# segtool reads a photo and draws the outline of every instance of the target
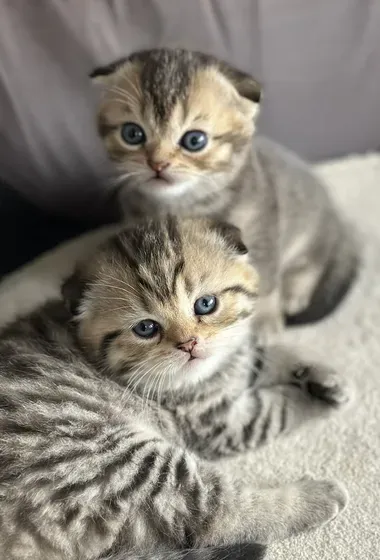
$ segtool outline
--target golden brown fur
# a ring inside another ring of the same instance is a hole
[[[142,250],[137,261],[130,268],[125,267],[125,255],[131,250],[126,246],[121,246],[124,237],[120,237],[114,250],[109,245],[76,274],[74,283],[91,285],[90,298],[91,306],[82,304],[79,310],[80,322],[78,326],[79,337],[95,360],[103,360],[105,349],[110,369],[122,369],[129,381],[133,375],[138,386],[152,385],[152,378],[162,378],[163,387],[174,382],[169,377],[159,375],[164,371],[182,369],[186,378],[176,378],[174,385],[193,385],[213,370],[210,366],[210,361],[215,364],[224,360],[227,353],[247,335],[249,328],[247,321],[252,314],[258,291],[258,276],[254,268],[248,264],[246,254],[236,253],[234,247],[230,248],[217,229],[211,228],[208,220],[184,220],[180,230],[173,229],[174,249],[163,227],[151,225],[157,261],[151,263],[152,251],[149,256]],[[163,328],[159,335],[151,339],[138,338],[131,330],[132,326],[147,318],[157,321]],[[209,359],[200,360],[188,370],[188,356],[177,350],[177,345],[194,337],[198,339],[198,353]],[[216,295],[218,302],[216,311],[210,315],[196,316],[193,309],[195,300],[207,294]]]
[[[179,91],[170,109],[170,120],[157,119],[153,103],[147,103],[147,98],[142,81],[141,64],[140,59],[124,62],[111,78],[106,78],[108,85],[98,112],[98,129],[111,159],[117,163],[119,173],[137,174],[145,172],[151,175],[147,164],[148,160],[157,161],[170,161],[170,173],[179,174],[184,178],[199,173],[213,174],[227,171],[233,163],[240,148],[245,148],[254,131],[254,117],[258,106],[239,94],[235,86],[220,70],[220,63],[209,66],[195,66],[186,88],[186,97]],[[185,131],[199,129],[207,133],[210,140],[206,149],[200,152],[190,153],[180,147],[178,142]],[[147,135],[147,142],[142,146],[130,146],[123,141],[121,134],[121,126],[130,120],[142,126]],[[101,75],[100,80],[106,81]]]

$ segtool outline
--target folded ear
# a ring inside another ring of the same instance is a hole
[[[117,72],[120,69],[129,61],[129,57],[123,57],[107,65],[95,68],[89,75],[89,76],[93,83],[107,84],[111,81],[113,77]]]
[[[221,62],[219,65],[219,69],[223,74],[235,87],[238,92],[242,97],[246,98],[255,103],[259,103],[261,98],[262,90],[261,85],[250,75],[233,67],[225,62]]]
[[[211,227],[218,232],[218,233],[224,240],[229,248],[238,256],[245,256],[248,254],[248,250],[242,239],[241,230],[237,227],[233,225],[226,222],[213,222]]]
[[[61,291],[66,307],[70,313],[74,316],[78,315],[80,310],[80,305],[87,287],[87,282],[85,282],[78,271],[77,271],[64,282],[61,288]]]

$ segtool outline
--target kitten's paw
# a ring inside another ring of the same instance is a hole
[[[278,342],[284,329],[284,319],[281,308],[279,296],[275,293],[264,297],[262,296],[258,298],[256,305],[254,320],[254,327],[257,341],[259,346],[268,346]]]
[[[298,522],[304,523],[304,529],[312,529],[324,525],[332,520],[346,508],[348,501],[348,494],[344,486],[339,482],[332,480],[315,480],[306,478],[299,481],[296,485],[298,491],[299,507]]]
[[[353,391],[352,386],[333,369],[327,366],[320,364],[300,364],[297,368],[292,371],[293,381],[309,394],[313,397],[318,399],[332,406],[341,406],[350,402],[353,397]]]
[[[256,497],[255,503],[259,517],[260,523],[256,523],[256,530],[252,538],[261,543],[269,543],[293,536],[327,524],[343,511],[348,502],[348,495],[344,487],[338,482],[331,480],[315,480],[311,478],[304,478],[296,482],[280,488],[265,491]]]

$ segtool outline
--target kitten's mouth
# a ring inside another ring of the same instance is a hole
[[[170,177],[166,175],[157,173],[157,174],[152,176],[150,180],[155,186],[165,186],[170,185],[174,183],[174,180]]]

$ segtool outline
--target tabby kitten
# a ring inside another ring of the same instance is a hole
[[[321,182],[311,173],[306,165],[284,149],[266,139],[254,136],[260,97],[260,86],[253,78],[212,57],[200,53],[181,50],[160,49],[135,53],[110,65],[94,70],[91,75],[94,81],[106,84],[98,115],[98,129],[110,157],[115,163],[121,186],[119,192],[122,208],[128,219],[137,215],[153,215],[169,211],[178,215],[193,216],[215,216],[240,226],[261,278],[260,296],[256,309],[257,327],[263,342],[282,329],[284,313],[291,324],[318,320],[333,310],[348,290],[357,268],[357,252],[351,233],[337,214]]]
[[[346,402],[349,392],[342,378],[325,366],[302,361],[289,351],[278,347],[256,352],[251,319],[257,304],[258,275],[247,259],[247,252],[235,227],[213,222],[169,218],[158,222],[148,222],[125,230],[109,239],[63,284],[64,301],[54,301],[7,327],[0,335],[0,557],[9,560],[93,560],[101,558],[127,558],[209,560],[216,558],[261,558],[265,544],[326,524],[346,506],[346,492],[337,482],[306,479],[278,488],[256,489],[254,471],[250,481],[239,477],[238,468],[217,465],[219,458],[252,449],[310,420],[327,414]],[[239,551],[237,545],[256,542]]]

